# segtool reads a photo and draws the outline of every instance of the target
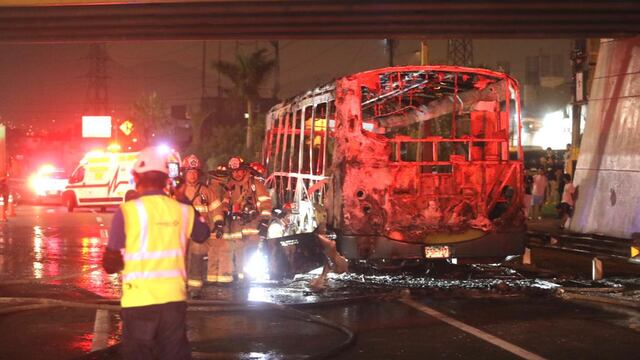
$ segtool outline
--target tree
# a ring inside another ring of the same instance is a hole
[[[203,125],[206,119],[211,115],[212,111],[208,110],[201,109],[198,113],[193,113],[191,117],[192,127],[192,138],[191,145],[198,149],[202,142]]]
[[[155,91],[151,93],[142,95],[133,105],[134,118],[135,127],[140,139],[144,144],[148,144],[151,138],[157,135],[169,134],[173,131],[171,120],[166,114],[164,104]]]
[[[260,49],[248,55],[237,54],[234,62],[219,61],[213,64],[214,68],[231,81],[233,88],[228,91],[229,96],[240,98],[246,104],[247,122],[246,141],[245,146],[247,150],[251,150],[253,143],[253,104],[255,100],[259,98],[259,90],[264,81],[273,70],[276,64],[275,60],[267,58],[267,49]]]

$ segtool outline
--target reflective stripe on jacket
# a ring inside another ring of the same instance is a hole
[[[180,203],[163,195],[152,195],[141,197],[135,200],[126,202],[120,206],[124,217],[126,240],[124,258],[124,269],[122,275],[122,292],[121,307],[133,307],[167,303],[186,300],[186,283],[185,255],[187,248],[187,240],[192,231],[195,213],[192,207]]]

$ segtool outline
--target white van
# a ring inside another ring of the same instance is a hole
[[[131,173],[134,163],[137,158],[138,152],[113,152],[91,151],[85,155],[70,177],[62,198],[65,205],[70,213],[77,207],[95,207],[103,209],[110,206],[116,206],[135,194],[133,181]]]

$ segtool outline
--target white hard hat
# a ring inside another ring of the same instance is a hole
[[[139,152],[138,157],[133,167],[133,171],[137,173],[143,173],[151,171],[158,171],[163,173],[168,174],[167,155],[160,148],[156,147],[148,147]]]

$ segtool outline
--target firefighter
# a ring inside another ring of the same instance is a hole
[[[192,205],[205,219],[207,223],[211,228],[216,220],[221,222],[222,218],[222,212],[216,214],[216,210],[220,211],[219,206],[220,201],[219,197],[200,181],[202,173],[200,160],[194,155],[186,156],[182,162],[181,169],[185,179],[183,195],[183,200]],[[199,297],[205,276],[206,262],[206,258],[210,245],[214,240],[209,239],[206,243],[199,244],[192,241],[189,247],[188,276],[188,281],[189,293],[191,297]]]
[[[228,207],[226,199],[226,185],[228,174],[225,166],[219,166],[216,170],[209,173],[209,188],[212,193],[216,194],[216,199],[212,205],[212,209],[214,213],[214,226],[212,231],[216,239],[210,242],[208,256],[207,279],[207,283],[224,284],[228,284],[233,282],[233,242],[224,236],[224,215],[227,211]]]
[[[266,171],[265,167],[261,164],[257,162],[253,162],[249,164],[249,168],[251,169],[251,175],[252,175],[257,178],[262,182],[264,182],[266,175]]]
[[[225,238],[233,243],[233,262],[234,274],[238,280],[244,280],[244,271],[245,261],[249,259],[248,255],[258,247],[260,240],[260,235],[266,232],[272,209],[272,201],[263,183],[251,173],[253,169],[249,166],[239,157],[233,157],[229,160],[228,167],[230,175],[226,185],[224,204],[227,208],[227,223],[225,227]]]
[[[141,151],[133,168],[133,177],[140,197],[123,203],[113,216],[108,242],[103,257],[103,268],[110,274],[122,271],[121,315],[122,319],[122,352],[126,359],[191,359],[191,353],[186,330],[187,296],[186,292],[185,259],[187,237],[191,237],[194,241],[203,242],[210,236],[210,230],[204,221],[192,207],[184,205],[166,196],[163,189],[168,179],[167,161],[157,148],[148,148]]]

